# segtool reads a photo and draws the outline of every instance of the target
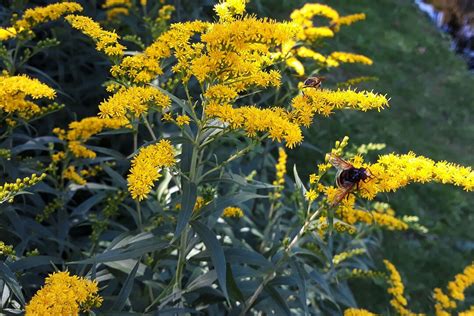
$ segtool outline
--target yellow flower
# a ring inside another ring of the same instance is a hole
[[[471,305],[468,310],[462,311],[464,312],[459,312],[458,316],[473,316],[474,314],[474,305]]]
[[[56,163],[60,162],[61,161],[65,158],[65,153],[63,151],[59,151],[61,152],[56,153],[51,156],[53,162]]]
[[[17,35],[17,30],[13,27],[1,28],[0,26],[0,41],[4,41],[14,37]]]
[[[350,25],[358,21],[365,20],[366,16],[364,13],[356,13],[358,14],[353,14],[341,17],[340,17],[332,23],[332,27],[337,33],[339,30],[340,26],[345,25]]]
[[[297,122],[305,126],[309,126],[311,123],[313,118],[316,113],[324,116],[328,116],[336,109],[351,108],[366,112],[373,109],[380,110],[388,106],[388,101],[386,97],[372,92],[364,91],[358,92],[354,90],[340,90],[334,91],[326,89],[305,89],[304,94],[296,96],[292,101],[293,110],[292,115]]]
[[[380,156],[377,162],[373,164],[364,164],[363,166],[369,170],[373,177],[368,181],[360,183],[360,195],[368,199],[373,199],[379,192],[392,192],[411,183],[416,183],[439,182],[445,184],[447,183],[462,187],[467,191],[472,191],[474,188],[474,173],[470,167],[465,167],[443,161],[437,162],[422,156],[417,156],[412,152],[402,155],[390,154]]]
[[[244,14],[248,0],[226,0],[222,1],[214,6],[214,10],[219,17],[220,21],[229,21],[233,19],[235,15],[240,15]]]
[[[390,302],[392,306],[400,315],[404,316],[419,315],[423,314],[416,314],[408,310],[407,307],[408,302],[404,296],[404,285],[402,281],[401,277],[395,266],[388,260],[384,260],[384,263],[389,273],[389,280],[388,278],[389,287],[387,291],[392,297],[392,299]]]
[[[160,140],[158,143],[141,148],[138,154],[132,159],[132,167],[128,176],[128,183],[129,191],[134,199],[143,200],[151,190],[155,181],[158,180],[161,175],[159,173],[159,169],[165,167],[169,167],[175,164],[174,150],[169,140]]]
[[[453,309],[456,308],[456,302],[451,299],[448,295],[444,294],[442,290],[438,288],[434,289],[433,297],[436,303],[435,304],[435,308],[436,316],[445,316],[452,315],[445,310],[449,309]]]
[[[223,212],[222,216],[225,217],[229,217],[240,218],[244,216],[243,210],[237,207],[226,207]]]
[[[297,74],[301,76],[305,74],[305,70],[304,66],[298,59],[294,57],[289,57],[291,58],[286,59],[286,63],[290,68],[294,69]]]
[[[63,175],[64,178],[72,181],[77,184],[82,185],[84,185],[88,182],[78,173],[77,173],[74,166],[68,166],[68,168],[64,170]]]
[[[3,241],[0,241],[0,255],[2,255],[11,257],[15,256],[15,252],[13,248],[14,247],[10,245],[6,245]]]
[[[227,85],[222,84],[218,84],[209,87],[204,94],[205,97],[210,101],[221,101],[225,102],[232,101],[238,97],[238,94],[235,89]]]
[[[81,12],[83,9],[81,5],[77,3],[73,2],[63,2],[61,3],[57,3],[45,6],[46,7],[38,7],[31,9],[27,9],[24,13],[21,19],[16,22],[14,26],[17,30],[28,30],[37,25],[45,22],[57,20],[63,15],[67,13]]]
[[[333,52],[329,55],[328,59],[329,58],[336,61],[336,62],[349,63],[359,63],[367,65],[372,65],[373,61],[369,58],[363,55],[344,52]]]
[[[466,289],[474,284],[474,262],[472,264],[466,267],[462,273],[456,275],[453,281],[449,282],[448,285],[449,295],[453,298],[459,301],[464,301],[465,298],[464,293]]]
[[[305,197],[307,200],[311,202],[317,199],[318,195],[318,193],[313,189],[311,189],[305,193]]]
[[[106,15],[107,13],[107,18],[108,20],[112,20],[119,15],[123,14],[124,15],[128,15],[129,13],[129,9],[131,8],[132,4],[131,0],[106,0],[102,7],[103,8],[107,10]]]
[[[56,91],[45,84],[41,83],[38,79],[32,78],[25,75],[11,76],[2,75],[0,78],[0,100],[8,95],[12,96],[20,93],[26,96],[29,96],[34,99],[44,98],[53,99],[56,95]]]
[[[117,119],[93,117],[88,117],[78,121],[74,121],[69,124],[69,128],[67,132],[60,129],[53,130],[53,132],[57,133],[60,138],[68,141],[68,147],[75,157],[80,158],[96,158],[96,153],[86,148],[84,144],[89,138],[107,128],[113,129],[117,129],[124,126],[124,122]]]
[[[96,49],[103,52],[109,56],[122,56],[125,48],[124,46],[118,43],[119,37],[116,33],[108,31],[103,30],[99,24],[88,17],[75,15],[69,15],[65,17],[68,22],[75,28],[79,30],[91,38],[96,42]]]
[[[34,296],[26,306],[26,316],[62,316],[67,315],[74,316],[78,316],[80,312],[86,312],[95,307],[100,307],[103,299],[98,294],[98,285],[97,281],[91,281],[82,277],[74,276],[70,276],[69,272],[56,272],[49,275],[46,279],[45,284]]]
[[[185,125],[189,125],[190,123],[190,117],[186,115],[178,115],[176,119],[176,124],[181,127]]]
[[[285,139],[287,147],[292,148],[302,142],[303,138],[301,130],[298,125],[293,123],[289,120],[288,115],[285,110],[281,108],[261,109],[254,106],[246,106],[235,109],[229,104],[221,104],[211,103],[205,108],[206,114],[210,117],[215,117],[228,124],[231,129],[244,129],[248,137],[253,137],[257,136],[257,132],[267,132],[272,139],[280,142]]]
[[[376,316],[376,314],[370,312],[364,309],[349,308],[344,311],[344,316]]]
[[[99,106],[100,111],[99,116],[102,118],[111,118],[122,121],[124,125],[130,121],[128,120],[139,118],[144,114],[146,114],[149,109],[154,107],[157,109],[166,108],[172,103],[169,97],[157,89],[151,86],[143,87],[133,86],[131,87],[122,89],[101,103]]]
[[[284,149],[280,147],[279,150],[279,157],[278,162],[276,165],[276,178],[274,182],[273,181],[273,185],[282,187],[285,183],[285,179],[284,178],[286,173],[286,169],[287,155]]]

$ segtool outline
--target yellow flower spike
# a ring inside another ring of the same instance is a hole
[[[466,267],[463,272],[456,275],[453,281],[449,282],[448,285],[449,295],[453,298],[459,301],[464,301],[465,298],[464,293],[466,289],[474,284],[474,262],[472,264]]]
[[[274,182],[273,181],[273,185],[283,187],[284,183],[285,183],[285,179],[284,179],[287,169],[286,170],[287,155],[284,149],[280,147],[279,150],[279,156],[278,161],[275,167],[276,167],[276,178]]]
[[[97,281],[91,281],[82,277],[75,276],[71,276],[69,271],[57,272],[49,275],[46,279],[45,284],[40,290],[38,290],[31,300],[26,306],[26,316],[56,316],[63,315],[78,316],[80,312],[86,312],[95,307],[100,307],[103,300],[98,293],[98,285]]]
[[[362,254],[366,253],[366,250],[363,248],[355,248],[357,249],[352,249],[348,251],[342,252],[334,256],[332,260],[334,265],[337,265],[346,260],[352,257]]]
[[[49,5],[42,7],[38,7],[31,9],[27,9],[24,13],[21,19],[16,22],[14,26],[17,31],[28,30],[37,25],[45,22],[57,20],[63,15],[67,13],[81,12],[83,9],[81,5],[77,3],[73,2],[63,2]]]
[[[377,314],[372,313],[367,310],[363,309],[349,308],[344,311],[344,316],[376,316]]]
[[[286,64],[295,71],[298,75],[302,76],[305,74],[305,70],[304,66],[298,59],[294,57],[289,57],[291,58],[286,59]]]
[[[462,187],[466,191],[472,191],[474,188],[474,173],[470,167],[465,167],[442,161],[436,162],[428,158],[421,156],[417,156],[412,152],[402,155],[390,154],[380,156],[377,162],[373,164],[365,164],[364,167],[368,168],[373,178],[366,182],[360,182],[359,191],[364,198],[373,199],[378,193],[385,192],[392,192],[411,183],[418,183],[437,182],[445,184],[451,184]]]
[[[7,201],[12,202],[15,195],[20,191],[26,187],[32,186],[43,180],[47,175],[44,172],[40,175],[33,174],[30,179],[30,177],[26,177],[22,179],[16,179],[15,182],[9,183],[5,183],[2,185],[0,185],[0,203]]]
[[[160,140],[158,143],[141,148],[137,155],[133,158],[130,172],[127,178],[128,182],[128,188],[133,198],[140,201],[146,198],[146,197],[151,190],[155,181],[159,179],[160,176],[159,169],[172,166],[176,162],[173,148],[169,140]]]
[[[345,63],[359,63],[367,65],[372,65],[373,61],[369,58],[363,55],[351,53],[343,52],[334,52],[330,54],[328,58],[329,58],[338,62]]]
[[[79,30],[91,38],[96,42],[96,49],[102,52],[111,57],[118,56],[122,56],[126,47],[118,43],[119,37],[116,33],[108,31],[103,30],[99,24],[88,17],[75,15],[69,15],[65,17],[68,22],[72,25],[72,27]]]
[[[388,101],[386,97],[382,95],[367,91],[343,90],[334,91],[326,89],[305,89],[304,94],[296,96],[292,101],[292,106],[293,108],[292,115],[297,122],[305,126],[309,126],[310,125],[315,114],[319,114],[325,116],[329,116],[334,110],[339,109],[350,108],[362,111],[364,112],[370,110],[380,110],[388,106]]]
[[[235,207],[226,207],[223,212],[222,217],[227,217],[240,218],[244,216],[244,214],[241,208]]]
[[[392,306],[401,316],[406,316],[423,315],[425,314],[417,314],[410,311],[407,307],[408,302],[404,296],[404,285],[402,281],[401,277],[395,266],[388,260],[384,260],[384,263],[389,273],[388,284],[389,282],[389,287],[387,291],[392,297],[392,299],[390,302]]]

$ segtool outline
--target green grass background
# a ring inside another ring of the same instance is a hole
[[[406,153],[410,150],[437,160],[446,160],[474,167],[474,74],[469,72],[464,61],[450,50],[450,40],[448,36],[440,32],[429,19],[409,0],[332,0],[323,2],[335,8],[343,15],[361,12],[366,13],[367,19],[344,29],[322,49],[355,52],[367,55],[374,60],[374,65],[369,67],[348,65],[330,73],[327,85],[361,75],[378,77],[379,81],[366,83],[359,87],[387,94],[390,98],[391,107],[379,113],[338,112],[328,119],[317,119],[312,127],[306,134],[306,141],[326,152],[336,140],[348,134],[354,144],[374,142],[387,144],[386,152]],[[411,309],[425,312],[432,307],[431,290],[435,287],[445,287],[455,274],[462,271],[474,258],[474,243],[472,230],[474,195],[448,185],[430,184],[426,185],[413,185],[396,193],[379,197],[383,201],[389,202],[399,214],[412,214],[420,217],[420,222],[430,230],[426,236],[410,232],[384,232],[381,253],[377,259],[388,258],[397,266],[405,281]],[[374,285],[359,281],[353,284],[355,294],[362,306],[379,311],[388,304],[389,298]],[[307,174],[313,171],[316,163],[322,159],[322,154],[308,148],[303,155],[300,151],[293,158],[302,173]],[[276,10],[274,1],[261,1],[261,9],[273,8],[267,12],[282,18],[303,2],[293,1],[284,1],[281,8]],[[308,164],[308,157],[314,157],[314,164]]]

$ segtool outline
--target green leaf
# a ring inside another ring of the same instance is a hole
[[[296,163],[293,168],[294,175],[295,181],[295,182],[297,189],[301,190],[303,197],[305,195],[307,191],[304,185],[299,176],[296,167]]]
[[[69,264],[92,264],[108,262],[117,261],[134,258],[138,258],[144,254],[155,251],[161,250],[169,246],[170,243],[162,242],[162,237],[155,237],[145,240],[141,240],[135,243],[126,245],[121,248],[116,248],[97,255],[91,258],[79,261],[70,262]]]
[[[192,216],[192,215],[197,197],[197,187],[195,183],[184,181],[183,186],[183,195],[181,201],[182,208],[178,216],[177,224],[175,232],[172,243],[178,238],[183,230],[189,222]]]
[[[237,301],[242,303],[245,302],[245,298],[239,288],[236,282],[233,274],[232,269],[229,263],[227,263],[227,273],[226,278],[227,284],[229,291],[229,295],[233,302]]]
[[[217,273],[217,278],[220,286],[227,300],[229,301],[229,299],[226,282],[226,260],[223,249],[217,239],[215,234],[204,225],[197,221],[191,223],[193,228],[199,236],[206,246],[210,255],[212,262]]]
[[[10,269],[4,262],[0,262],[0,278],[7,284],[10,289],[15,295],[23,306],[25,305],[25,300],[22,291],[21,286],[16,278],[14,274]]]
[[[137,260],[137,261],[134,267],[131,272],[127,277],[113,305],[110,309],[110,311],[121,311],[124,307],[133,287],[136,273],[140,264],[140,260]]]
[[[18,260],[9,264],[9,268],[10,268],[12,272],[17,272],[26,270],[40,266],[42,266],[54,264],[62,264],[63,260],[59,258],[50,256],[33,256],[29,257],[25,257]]]
[[[269,198],[265,195],[254,194],[256,193],[242,191],[240,192],[221,197],[217,198],[210,203],[205,206],[200,210],[199,215],[205,217],[203,216],[209,215],[208,213],[220,214],[223,210],[225,208],[229,206],[237,206],[249,200],[259,198]]]

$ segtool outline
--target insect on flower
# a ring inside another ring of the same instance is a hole
[[[329,161],[332,165],[338,169],[336,176],[336,183],[339,189],[330,206],[334,206],[340,203],[344,197],[345,197],[353,190],[354,186],[358,189],[359,184],[360,180],[366,182],[366,180],[371,179],[371,173],[365,168],[355,168],[352,164],[333,154],[329,154]]]
[[[313,88],[317,89],[321,87],[322,83],[325,79],[324,77],[319,77],[313,76],[315,77],[309,77],[305,80],[303,84],[304,84],[303,88]]]

